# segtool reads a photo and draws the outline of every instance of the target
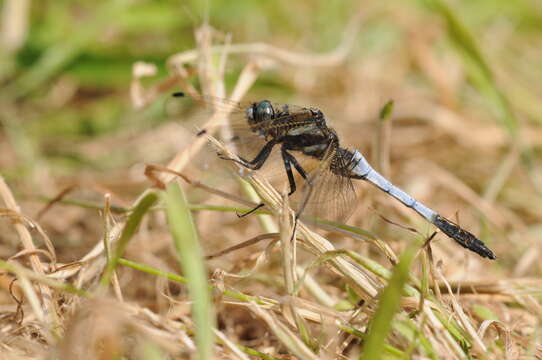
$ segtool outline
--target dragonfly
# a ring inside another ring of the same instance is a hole
[[[195,99],[198,103],[214,107],[227,107],[230,114],[230,137],[228,142],[234,145],[237,158],[220,157],[233,161],[250,170],[260,170],[272,158],[272,154],[279,155],[289,184],[288,196],[292,197],[298,191],[296,177],[300,177],[304,184],[298,207],[297,214],[307,212],[320,217],[346,218],[353,209],[352,205],[357,199],[352,180],[364,180],[411,209],[463,247],[485,258],[496,259],[495,254],[476,236],[422,203],[392,183],[372,167],[360,151],[341,146],[337,132],[327,124],[327,118],[319,108],[282,104],[275,104],[267,100],[243,104],[212,97],[199,96]],[[176,92],[173,97],[191,97],[182,92]],[[208,129],[202,129],[197,135],[205,134]],[[262,203],[246,214],[263,206]]]

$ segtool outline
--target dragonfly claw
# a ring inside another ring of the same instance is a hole
[[[236,211],[236,216],[237,214],[238,218],[242,218],[248,215],[249,215],[262,207],[266,205],[264,203],[260,203],[252,209],[246,212],[241,214],[237,212]]]

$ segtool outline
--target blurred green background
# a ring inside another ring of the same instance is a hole
[[[111,1],[56,1],[4,0],[2,6],[2,50],[0,68],[3,142],[9,142],[10,159],[2,158],[2,167],[11,177],[15,173],[32,171],[40,159],[50,161],[54,171],[72,171],[81,166],[107,168],[119,165],[117,157],[106,159],[90,159],[71,146],[129,128],[149,128],[164,120],[158,110],[135,114],[131,111],[127,97],[133,63],[142,60],[156,64],[162,72],[157,77],[165,75],[165,61],[170,55],[195,47],[194,31],[206,18],[218,30],[232,35],[234,42],[265,42],[291,50],[322,52],[331,50],[339,41],[345,25],[352,14],[359,11],[364,15],[362,27],[353,50],[347,61],[354,62],[360,58],[378,55],[385,63],[389,57],[408,54],[398,51],[409,47],[411,32],[432,32],[439,27],[448,33],[447,37],[434,42],[438,52],[452,52],[461,57],[470,84],[491,103],[479,111],[488,111],[512,128],[517,127],[517,117],[509,119],[498,99],[501,95],[492,94],[484,68],[477,64],[476,51],[462,38],[461,29],[454,28],[457,24],[446,25],[448,15],[456,18],[471,31],[494,71],[503,67],[505,80],[500,88],[525,114],[525,120],[539,123],[542,119],[538,105],[542,73],[540,64],[542,11],[540,1],[450,1],[450,14],[439,6],[440,1],[353,2],[345,1],[166,1],[121,0]],[[264,73],[257,85],[265,89],[269,97],[295,92],[295,85],[277,69],[274,73]],[[408,72],[411,84],[428,82],[426,74],[411,63]],[[243,64],[238,58],[229,67],[228,79],[233,79]],[[459,94],[461,101],[473,101],[467,89]],[[332,97],[337,94],[324,83],[321,89]],[[339,75],[349,76],[343,66]]]

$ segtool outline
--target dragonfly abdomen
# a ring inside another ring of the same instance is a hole
[[[354,150],[352,156],[352,160],[357,164],[351,169],[352,177],[362,179],[368,181],[377,187],[382,191],[390,195],[408,207],[411,208],[427,220],[432,223],[437,215],[437,213],[431,209],[419,202],[403,190],[394,185],[372,167],[358,150]]]
[[[462,246],[475,252],[481,256],[491,259],[496,258],[492,251],[480,240],[474,235],[458,226],[458,225],[443,217],[433,210],[418,201],[401,189],[397,187],[376,171],[371,166],[359,151],[355,150],[351,153],[352,168],[350,177],[361,179],[368,181],[377,187],[382,191],[387,193],[401,202],[406,206],[414,210],[431,223],[438,227],[442,232]]]
[[[491,259],[496,259],[496,257],[492,251],[480,240],[475,236],[469,232],[463,229],[454,223],[447,219],[437,214],[437,215],[433,223],[436,226],[449,237],[455,240],[459,244],[465,248],[469,249],[475,252],[484,257]]]

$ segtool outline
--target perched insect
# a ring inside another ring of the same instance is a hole
[[[289,196],[296,194],[297,188],[294,170],[300,175],[304,183],[301,200],[297,202],[297,211],[324,218],[345,219],[349,214],[356,199],[352,179],[358,179],[367,181],[399,201],[416,212],[462,246],[486,258],[495,259],[494,253],[477,237],[418,201],[401,189],[394,185],[374,169],[358,150],[341,147],[337,133],[331,127],[327,126],[324,114],[316,108],[274,104],[266,100],[244,105],[210,97],[201,97],[194,100],[211,107],[227,107],[231,120],[229,143],[234,146],[238,159],[230,159],[249,169],[259,170],[267,163],[277,147],[289,184]],[[185,97],[185,93],[175,93],[174,97]]]

